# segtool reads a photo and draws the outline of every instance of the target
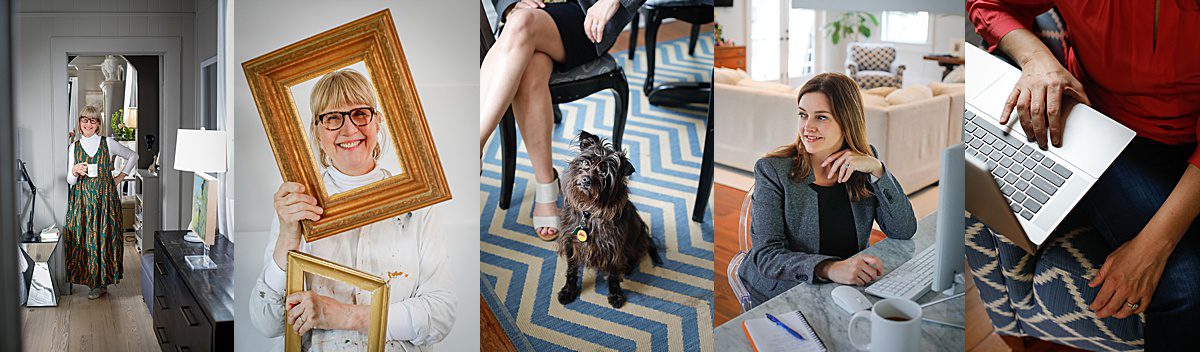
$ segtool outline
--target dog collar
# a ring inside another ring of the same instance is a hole
[[[586,242],[588,239],[590,228],[587,224],[590,222],[591,212],[587,211],[581,211],[582,216],[579,223],[573,232],[576,239],[580,242]]]

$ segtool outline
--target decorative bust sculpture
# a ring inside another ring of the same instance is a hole
[[[101,64],[101,69],[106,81],[124,81],[124,73],[125,67],[114,55],[108,55],[105,60]]]

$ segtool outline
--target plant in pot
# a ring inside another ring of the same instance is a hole
[[[136,129],[128,127],[123,123],[123,108],[114,112],[110,120],[110,124],[113,132],[113,138],[123,142],[128,141],[134,141],[136,137]]]
[[[843,39],[847,39],[851,42],[857,42],[870,37],[872,32],[871,26],[877,27],[879,24],[878,18],[869,12],[853,11],[842,13],[836,20],[826,24],[823,28],[827,37],[836,45]]]

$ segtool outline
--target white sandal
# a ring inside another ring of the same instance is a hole
[[[557,214],[552,216],[532,216],[533,227],[538,237],[544,241],[554,241],[560,233],[559,224],[559,217]],[[560,189],[558,174],[555,171],[555,179],[553,182],[544,184],[535,182],[535,204],[553,204],[557,205]],[[544,235],[536,230],[540,228],[549,228],[554,229],[554,233],[550,235]]]

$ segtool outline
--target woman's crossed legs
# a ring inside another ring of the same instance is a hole
[[[557,27],[548,13],[539,9],[512,9],[508,15],[506,25],[496,43],[486,55],[480,70],[480,155],[507,108],[511,105],[534,170],[536,181],[543,184],[554,182],[555,178],[551,149],[553,122],[549,79],[556,61],[563,61],[566,55]],[[535,203],[533,216],[557,216],[557,208],[553,203]],[[553,228],[537,228],[537,233],[547,235],[553,234],[558,230]]]

